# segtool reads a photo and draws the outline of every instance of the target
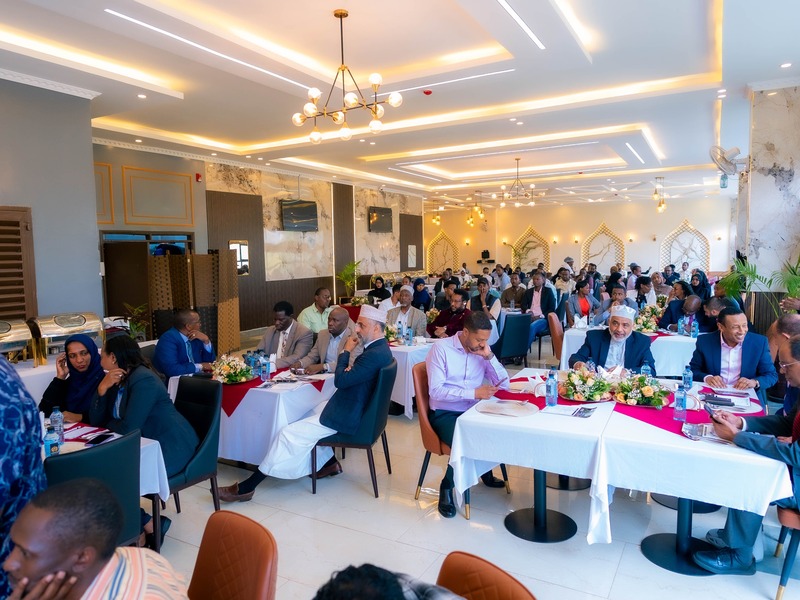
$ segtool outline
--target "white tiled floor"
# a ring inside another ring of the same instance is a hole
[[[319,481],[317,495],[311,495],[310,479],[291,481],[268,479],[260,485],[252,502],[224,505],[224,509],[240,512],[262,523],[276,538],[279,549],[278,599],[310,598],[331,573],[350,564],[369,562],[433,582],[446,553],[458,549],[478,554],[506,569],[527,585],[540,600],[602,598],[616,599],[651,598],[761,599],[774,597],[783,559],[766,558],[753,577],[718,576],[699,578],[677,575],[654,566],[642,556],[638,543],[649,533],[675,531],[676,512],[649,501],[646,494],[617,490],[612,508],[612,545],[587,545],[585,537],[589,500],[588,491],[564,492],[548,490],[548,506],[569,514],[578,524],[578,535],[563,543],[549,545],[529,543],[512,536],[503,528],[503,517],[511,510],[532,505],[532,471],[509,466],[512,494],[478,485],[473,489],[471,518],[442,519],[436,510],[439,484],[446,458],[433,456],[419,501],[413,499],[423,455],[417,422],[391,416],[387,430],[394,472],[389,476],[379,443],[375,448],[380,497],[373,498],[365,451],[348,450],[343,475]],[[174,519],[162,552],[189,579],[205,524],[214,507],[207,485],[200,485],[181,493],[183,513],[176,515],[172,500],[164,513]],[[694,517],[694,534],[701,538],[709,528],[723,526],[724,510]],[[219,481],[222,486],[247,477],[250,472],[220,464]],[[768,516],[766,555],[771,556],[777,531],[774,512]],[[800,581],[791,580],[784,599],[800,598]]]

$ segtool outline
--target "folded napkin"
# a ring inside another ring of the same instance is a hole
[[[573,328],[583,330],[588,329],[588,316],[586,317],[582,317],[574,319]]]

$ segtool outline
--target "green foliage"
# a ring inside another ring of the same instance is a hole
[[[135,307],[127,303],[123,303],[126,313],[126,317],[129,323],[130,337],[135,340],[142,341],[146,340],[147,314],[148,305],[146,303]]]
[[[786,288],[789,296],[792,297],[798,297],[798,293],[800,293],[800,256],[795,264],[788,263],[788,261],[784,262],[783,269],[773,274],[775,282],[776,283]]]
[[[341,281],[345,285],[346,296],[352,296],[357,286],[357,281],[360,274],[360,266],[361,260],[347,263],[337,275],[337,279]]]
[[[729,296],[738,296],[742,293],[748,293],[757,291],[768,292],[772,291],[773,286],[785,287],[790,297],[798,297],[800,293],[800,256],[795,263],[784,262],[782,269],[774,272],[767,276],[758,273],[756,265],[739,260],[735,261],[732,271],[717,283]],[[779,303],[772,294],[767,294],[767,298],[776,318],[780,317],[782,313]]]

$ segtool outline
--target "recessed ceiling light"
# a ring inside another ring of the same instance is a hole
[[[139,94],[136,96],[140,99],[145,99],[147,98],[146,94]]]
[[[780,65],[781,68],[788,68],[792,66],[792,63],[788,63],[788,62]]]
[[[772,91],[767,94],[767,96],[773,96],[777,94],[777,91]]]
[[[376,145],[376,142],[373,141],[373,142],[368,143],[371,145]]]
[[[142,139],[135,139],[135,142],[138,143],[142,143]]]
[[[522,125],[525,123],[521,121],[517,121],[516,124],[517,125]]]
[[[263,157],[258,157],[259,162],[260,161],[263,161]]]
[[[251,158],[251,155],[246,155],[246,158],[249,159]]]
[[[337,176],[335,175],[333,175],[332,178],[337,178]]]
[[[509,121],[514,122],[518,119],[515,118],[510,118]]]
[[[726,98],[726,94],[720,94],[719,96],[718,94],[718,99],[722,99]]]
[[[217,156],[217,153],[211,153],[211,156]]]
[[[359,142],[363,143],[364,141],[365,143],[365,139],[359,139]]]
[[[269,162],[265,162],[264,165],[266,166],[270,166],[270,163]]]
[[[722,94],[722,93],[726,93],[727,90],[724,88],[720,89],[719,89],[717,93]]]

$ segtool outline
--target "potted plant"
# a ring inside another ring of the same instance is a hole
[[[348,262],[337,275],[337,279],[343,283],[345,287],[345,296],[340,296],[338,300],[338,304],[343,304],[348,303],[355,292],[358,278],[360,274],[360,266],[361,260]]]
[[[127,303],[122,303],[125,309],[128,322],[129,332],[130,337],[136,342],[146,341],[147,321],[146,315],[148,306],[146,303],[135,307]]]
[[[771,292],[774,285],[784,286],[790,297],[800,297],[800,257],[795,264],[785,262],[782,269],[774,272],[767,276],[758,273],[755,265],[740,259],[736,259],[730,273],[718,281],[717,285],[721,287],[727,295],[740,297],[742,293],[749,294],[754,291]],[[779,300],[772,294],[768,293],[764,296],[768,301],[777,319],[783,314]]]

